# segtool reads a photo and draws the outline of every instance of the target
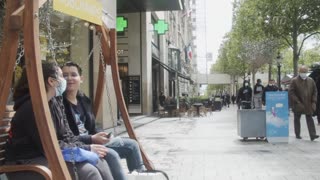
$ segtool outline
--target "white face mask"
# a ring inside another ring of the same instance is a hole
[[[62,96],[62,95],[66,89],[67,85],[67,83],[65,79],[63,78],[59,78],[59,85],[55,88],[56,92],[55,96],[57,97],[58,96]]]
[[[246,83],[245,82],[245,86],[248,86],[250,84]]]
[[[301,73],[299,74],[302,79],[305,80],[307,78],[307,74],[305,73]]]

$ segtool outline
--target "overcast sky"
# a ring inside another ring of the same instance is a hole
[[[213,53],[213,61],[209,63],[211,64],[216,61],[218,55],[218,51],[223,38],[225,34],[231,30],[232,20],[232,4],[233,0],[206,0],[206,4],[207,10],[206,8],[207,19],[206,17],[207,25],[207,51]]]

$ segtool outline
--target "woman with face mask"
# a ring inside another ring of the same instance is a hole
[[[14,91],[14,99],[15,103],[14,108],[16,112],[11,122],[11,128],[9,132],[9,138],[6,147],[6,164],[38,164],[48,166],[48,165],[37,128],[33,112],[31,99],[29,93],[28,81],[25,69]],[[93,145],[85,145],[84,143],[80,142],[78,137],[73,135],[68,125],[68,123],[65,117],[61,96],[66,88],[66,82],[62,75],[61,69],[54,62],[44,62],[42,66],[45,83],[46,93],[53,122],[57,135],[60,148],[63,149],[71,147],[78,147],[88,151],[92,151],[92,149],[99,149]],[[113,180],[110,170],[107,163],[103,159],[99,159],[95,166],[87,162],[77,162],[74,164],[67,162],[67,166],[71,176],[73,179],[86,180],[92,179],[105,180]],[[8,179],[34,179],[32,180],[45,179],[40,174],[29,172],[17,172],[13,173],[7,173]],[[101,146],[100,150],[95,152],[101,157],[102,157],[106,154],[105,147]]]

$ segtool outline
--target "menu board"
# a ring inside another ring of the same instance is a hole
[[[129,76],[128,78],[128,82],[129,98],[129,104],[141,104],[140,99],[140,76]]]

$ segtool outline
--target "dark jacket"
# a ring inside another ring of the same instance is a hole
[[[80,104],[84,110],[85,116],[85,120],[84,125],[89,135],[81,135],[79,140],[87,144],[91,144],[92,143],[91,139],[91,135],[97,134],[98,130],[96,129],[95,122],[95,117],[93,113],[92,107],[92,103],[90,99],[82,93],[78,92],[77,96],[77,100]],[[64,94],[63,103],[64,101],[65,111],[69,124],[70,128],[75,135],[80,135],[80,134],[76,121],[74,112],[72,110],[71,104],[72,103],[68,101]]]
[[[31,102],[29,94],[20,98],[15,102],[14,109],[16,112],[11,122],[11,127],[9,131],[9,135],[6,146],[6,160],[11,161],[22,159],[29,159],[41,156],[45,156],[39,135],[38,131],[36,129],[36,124]]]
[[[245,83],[249,83],[246,81],[243,82],[243,87],[240,88],[238,92],[237,99],[236,98],[237,102],[237,103],[241,103],[241,101],[251,101],[252,99],[252,88],[249,86],[251,85],[245,86]]]
[[[29,159],[41,156],[45,156],[39,134],[37,128],[33,111],[32,103],[29,94],[18,99],[15,103],[14,109],[16,112],[11,122],[11,128],[9,132],[9,137],[6,146],[6,159],[9,161],[13,161],[21,159]],[[56,131],[59,144],[61,149],[68,147],[78,146],[88,150],[90,150],[90,146],[86,145],[79,141],[78,137],[73,135],[63,115],[61,108],[62,103],[60,103],[54,98],[52,98],[49,103],[49,107],[51,112],[53,123]]]
[[[317,89],[315,83],[311,78],[307,77],[308,78],[304,80],[299,76],[295,77],[291,81],[289,89],[289,93],[292,107],[292,109],[294,113],[311,115],[315,112],[316,108],[317,98]]]
[[[271,91],[278,91],[279,90],[277,86],[276,85],[272,85],[272,86],[268,84],[264,89],[262,97],[262,101],[264,105],[266,101],[265,96],[266,96],[266,92]]]

